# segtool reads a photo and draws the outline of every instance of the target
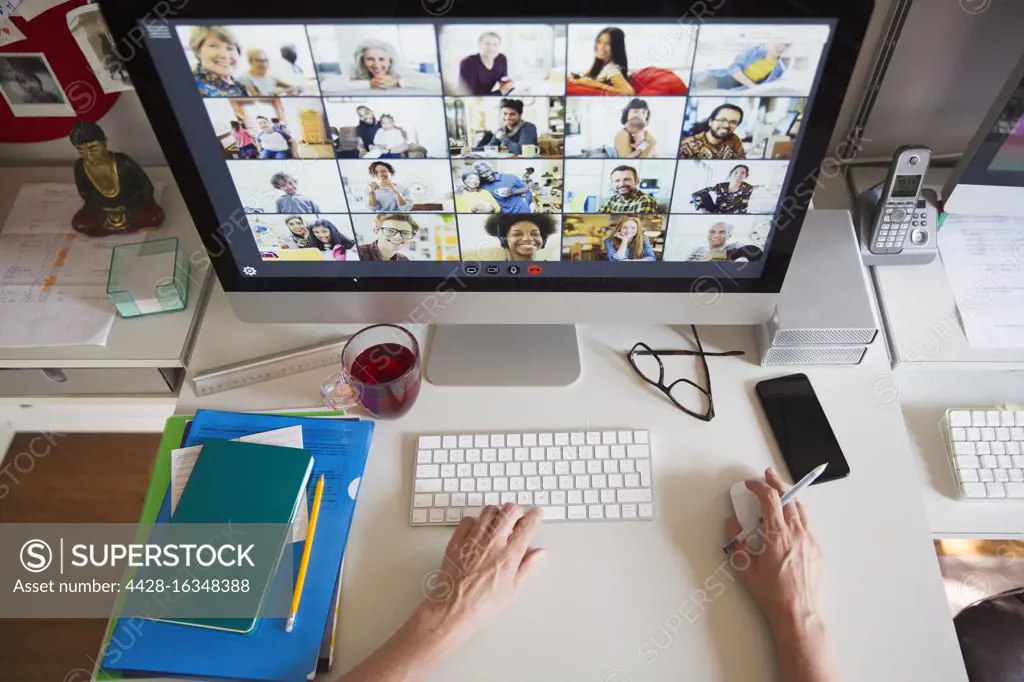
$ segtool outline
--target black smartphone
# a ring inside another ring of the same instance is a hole
[[[849,475],[850,468],[810,382],[805,374],[795,374],[759,382],[756,386],[756,391],[794,483],[798,481],[819,465],[827,462],[828,466],[815,483],[819,483],[843,478]]]

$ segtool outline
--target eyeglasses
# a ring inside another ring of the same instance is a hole
[[[705,357],[712,356],[719,357],[745,355],[744,351],[704,352],[695,326],[690,326],[698,350],[652,349],[643,342],[636,343],[626,356],[636,373],[648,383],[657,388],[679,409],[691,416],[705,422],[711,421],[715,415],[711,390],[710,372]],[[669,384],[665,384],[665,368],[662,358],[668,356],[699,356],[706,380],[707,389],[686,378],[680,378]]]
[[[740,121],[718,117],[720,118],[711,119],[711,122],[716,123],[723,125],[728,125],[734,127],[739,125]]]
[[[380,230],[385,236],[392,237],[396,235],[400,235],[404,239],[412,239],[414,235],[414,231],[400,230],[388,227],[385,227]]]

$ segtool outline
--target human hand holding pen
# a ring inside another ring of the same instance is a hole
[[[747,488],[757,496],[761,505],[764,528],[763,550],[755,554],[744,540],[733,551],[732,565],[736,567],[739,578],[766,616],[776,642],[783,679],[795,682],[824,682],[836,679],[834,662],[820,608],[820,594],[822,555],[815,538],[811,531],[806,510],[798,499],[783,507],[781,500],[787,489],[779,476],[770,468],[765,471],[765,480],[755,479],[746,481]],[[728,538],[734,538],[742,529],[737,519],[731,516],[725,523]]]

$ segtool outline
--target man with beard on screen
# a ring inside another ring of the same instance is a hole
[[[741,107],[731,104],[721,104],[712,111],[706,122],[694,126],[692,136],[684,138],[680,145],[679,158],[694,159],[745,159],[746,155],[740,139],[734,132],[745,116]]]

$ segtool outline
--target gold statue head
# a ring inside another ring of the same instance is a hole
[[[101,127],[95,123],[86,121],[79,121],[73,128],[70,134],[69,139],[80,155],[88,163],[97,163],[105,159],[108,153],[107,142],[105,134]]]

